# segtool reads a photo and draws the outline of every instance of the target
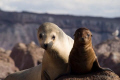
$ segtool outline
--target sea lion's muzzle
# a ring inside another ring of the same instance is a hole
[[[47,49],[48,45],[49,44],[44,44],[44,49]]]
[[[82,37],[81,40],[84,41],[86,40]]]

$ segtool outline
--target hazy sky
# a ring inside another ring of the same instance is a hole
[[[107,17],[111,17],[109,18],[116,17],[120,17],[120,0],[0,0],[0,7],[2,10],[11,11],[25,11],[41,13],[45,13],[62,14],[69,14],[83,16],[92,16]]]

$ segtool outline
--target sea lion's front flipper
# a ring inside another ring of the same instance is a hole
[[[60,75],[56,78],[54,79],[57,80],[61,77],[63,76],[67,76],[71,74],[71,69],[69,64],[67,67],[67,69],[66,73]]]
[[[109,71],[114,72],[112,70],[108,68],[104,68],[100,67],[99,63],[97,59],[98,58],[96,58],[93,64],[92,71],[96,71],[94,72],[99,71]]]

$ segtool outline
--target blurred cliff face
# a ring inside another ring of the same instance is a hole
[[[114,32],[116,28],[120,26],[120,18],[115,18],[111,19],[107,18],[91,17],[82,17],[78,16],[60,15],[43,14],[39,14],[24,12],[20,13],[14,12],[8,12],[0,11],[0,47],[2,47],[6,49],[11,49],[15,44],[19,42],[28,43],[32,41],[36,41],[34,42],[38,44],[37,37],[37,32],[36,30],[39,26],[40,25],[45,22],[52,22],[56,24],[66,32],[64,33],[66,33],[73,38],[73,34],[77,28],[78,29],[80,27],[86,27],[92,31],[93,36],[92,41],[93,39],[93,44],[95,45],[105,40],[113,38],[112,33],[113,32]]]

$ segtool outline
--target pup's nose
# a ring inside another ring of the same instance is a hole
[[[48,45],[49,44],[44,44],[44,48],[47,49]]]
[[[84,41],[84,38],[81,38],[82,41]]]

